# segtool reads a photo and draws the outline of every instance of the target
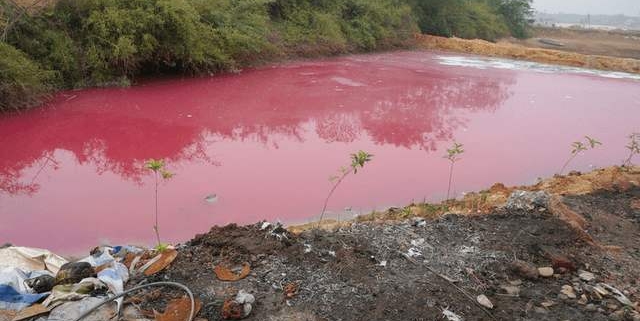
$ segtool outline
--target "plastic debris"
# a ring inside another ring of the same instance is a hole
[[[93,294],[106,294],[109,288],[97,278],[87,278],[75,284],[61,285],[55,286],[50,294],[42,304],[46,307],[54,307],[67,301],[76,301],[84,299],[91,296]]]
[[[18,268],[25,271],[36,271],[47,270],[55,274],[57,273],[61,266],[68,262],[67,260],[47,250],[32,248],[11,246],[4,248],[0,248],[0,267],[7,267]]]
[[[160,313],[154,311],[156,321],[181,321],[188,320],[191,307],[191,301],[189,297],[184,297],[176,299],[169,302],[164,312]],[[201,308],[202,304],[200,300],[195,300],[195,308],[194,315],[197,315]]]
[[[222,281],[237,281],[243,279],[248,276],[251,270],[249,263],[245,262],[240,272],[238,273],[233,272],[232,270],[220,264],[215,267],[214,271],[218,279]]]
[[[425,227],[426,225],[426,220],[421,218],[420,219],[416,219],[413,223],[412,226],[417,227]]]
[[[272,224],[270,230],[267,235],[270,236],[274,237],[280,241],[282,241],[290,239],[290,235],[289,231],[286,230],[282,224],[283,223],[277,222],[279,223]]]
[[[384,267],[388,266],[387,265],[387,261],[385,260],[381,261],[379,264],[379,266]]]
[[[612,296],[621,303],[627,306],[633,306],[633,304],[622,292],[610,285],[604,283],[600,283],[597,285],[611,292]]]
[[[303,252],[306,254],[312,252],[312,246],[309,244],[306,243],[302,246],[304,246],[304,248]]]
[[[208,203],[213,203],[217,202],[218,198],[219,197],[215,194],[211,194],[205,197],[205,201]]]
[[[458,315],[451,311],[446,308],[442,311],[444,317],[448,320],[451,321],[463,321],[464,319]]]
[[[271,227],[271,223],[264,221],[266,222],[262,222],[260,229],[260,230],[264,230],[268,228],[270,225]]]
[[[75,320],[85,312],[93,308],[102,302],[104,299],[93,297],[87,297],[82,300],[70,302],[66,302],[53,309],[47,318],[39,318],[35,321],[59,321],[64,320],[66,321]],[[83,321],[98,321],[111,320],[116,313],[112,307],[104,306],[83,319]]]
[[[406,255],[411,258],[416,257],[422,256],[422,252],[418,249],[416,248],[410,248],[407,253]]]
[[[8,285],[0,285],[0,310],[21,310],[28,307],[44,298],[48,294],[24,294],[17,291],[12,287]]]
[[[52,278],[51,272],[47,271],[25,271],[19,268],[11,267],[6,267],[4,268],[0,268],[0,284],[10,286],[18,292],[22,294],[27,294],[35,292],[38,293],[47,292],[50,288],[46,291],[36,291],[30,283],[37,283],[34,281],[29,281],[40,277],[45,276]]]
[[[222,315],[223,319],[232,320],[237,320],[245,318],[249,316],[252,310],[252,305],[255,301],[255,297],[249,293],[244,290],[240,290],[234,299],[229,299],[224,302],[222,311]]]

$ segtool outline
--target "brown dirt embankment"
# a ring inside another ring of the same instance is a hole
[[[532,38],[524,39],[507,38],[499,41],[534,48],[538,48],[551,49],[579,53],[589,55],[595,55],[625,58],[640,59],[640,31],[630,30],[608,30],[565,28],[536,27],[532,31]],[[544,40],[551,40],[551,43]]]
[[[584,68],[612,71],[634,73],[640,73],[640,60],[635,59],[596,55],[588,55],[579,53],[548,49],[538,48],[531,48],[516,44],[503,42],[495,43],[477,39],[471,40],[456,38],[449,38],[426,35],[417,35],[417,46],[424,49],[450,51],[495,57],[499,57],[522,60]]]

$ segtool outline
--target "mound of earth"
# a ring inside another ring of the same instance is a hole
[[[278,226],[261,223],[251,226],[213,227],[209,233],[197,236],[179,249],[180,255],[168,269],[146,281],[170,280],[185,283],[203,304],[198,317],[210,320],[223,320],[224,302],[243,290],[254,295],[256,300],[246,320],[458,320],[585,320],[640,320],[640,188],[634,177],[626,177],[627,184],[609,184],[562,196],[550,193],[560,204],[517,209],[512,206],[498,206],[485,213],[472,215],[450,214],[431,216],[427,219],[414,216],[392,221],[380,219],[342,224],[337,229],[304,229],[295,234]],[[236,281],[219,281],[215,271],[220,266],[231,268],[231,275],[245,276],[240,271],[243,266],[251,267],[245,277]],[[557,210],[558,206],[584,220],[580,225],[573,224]],[[558,181],[542,183],[530,189],[559,188]],[[571,187],[577,178],[558,177]]]

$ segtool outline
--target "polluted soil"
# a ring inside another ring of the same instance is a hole
[[[202,304],[197,318],[209,320],[239,319],[254,320],[640,320],[640,202],[639,171],[614,168],[584,175],[577,173],[552,179],[519,192],[514,189],[498,188],[498,192],[511,196],[500,204],[454,213],[427,214],[404,210],[402,218],[383,212],[378,218],[333,224],[333,228],[287,229],[265,222],[253,225],[216,227],[179,247],[179,255],[169,268],[140,282],[171,281],[186,284]],[[229,304],[239,291],[253,294],[252,304],[238,307]],[[162,299],[141,307],[161,309]],[[483,200],[501,198],[484,195]],[[524,198],[513,201],[514,195]]]

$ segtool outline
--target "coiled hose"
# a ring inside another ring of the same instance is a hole
[[[73,321],[79,321],[85,318],[102,306],[117,299],[125,296],[130,293],[149,287],[156,286],[170,286],[177,287],[183,290],[188,294],[191,304],[189,316],[186,321],[190,321],[194,318],[195,308],[195,300],[192,292],[189,288],[182,284],[174,282],[156,282],[137,286],[114,296],[108,298],[99,304],[85,312]]]

